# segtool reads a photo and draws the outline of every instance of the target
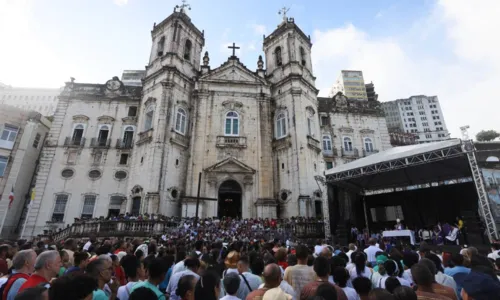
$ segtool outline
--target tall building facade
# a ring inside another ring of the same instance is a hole
[[[3,238],[12,238],[19,235],[22,229],[27,209],[27,204],[31,195],[31,189],[34,185],[34,174],[37,167],[44,140],[50,128],[50,122],[38,113],[33,111],[27,111],[0,103],[0,216],[0,221],[2,225],[0,236]],[[11,192],[14,198],[11,204],[10,202]]]
[[[0,83],[0,104],[5,104],[28,111],[35,111],[45,116],[52,116],[56,109],[58,100],[57,96],[61,93],[62,89],[60,88],[51,89],[41,88],[34,88],[14,87],[6,85]]]
[[[400,99],[381,103],[385,114],[388,128],[390,132],[404,132],[414,134],[417,143],[425,143],[445,140],[449,139],[449,133],[445,122],[443,113],[437,96],[431,96],[420,95],[416,96],[412,96],[406,99]]]
[[[321,145],[317,93],[311,60],[311,41],[291,18],[287,18],[263,41],[264,57],[256,58],[256,68],[252,70],[243,65],[234,53],[219,67],[211,69],[209,52],[202,52],[205,43],[204,34],[192,22],[182,9],[178,10],[153,27],[151,52],[142,86],[130,86],[115,77],[102,84],[68,82],[62,92],[40,166],[41,175],[37,178],[35,199],[27,220],[27,232],[36,235],[41,227],[60,228],[72,223],[75,218],[88,218],[121,214],[160,213],[165,215],[194,216],[196,209],[196,195],[199,187],[201,196],[216,201],[200,200],[199,216],[267,217],[315,216],[323,212],[316,210],[316,202],[324,201],[314,177],[323,174],[324,166]],[[197,181],[201,173],[200,187]]]
[[[339,91],[349,99],[354,100],[358,100],[367,101],[368,99],[367,91],[364,80],[362,71],[346,70],[342,70],[340,74],[335,82],[332,87],[330,92],[329,97],[334,97]]]

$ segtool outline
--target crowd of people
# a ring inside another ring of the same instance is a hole
[[[418,248],[398,242],[381,248],[384,241],[369,237],[366,246],[352,243],[346,247],[328,245],[321,240],[314,243],[304,243],[276,240],[268,241],[235,239],[228,243],[216,239],[209,242],[201,236],[197,240],[179,239],[174,243],[161,239],[132,239],[122,240],[115,238],[81,240],[69,239],[56,244],[50,242],[3,244],[0,248],[0,299],[19,300],[106,299],[135,300],[163,299],[182,300],[310,300],[371,300],[458,299],[467,300],[498,299],[500,292],[500,245],[494,245],[489,256],[483,256],[473,247],[465,248],[459,253],[445,253],[422,242]]]

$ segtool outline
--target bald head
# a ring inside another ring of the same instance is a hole
[[[326,248],[323,248],[320,254],[320,256],[322,256],[329,259],[330,258],[332,257],[332,253],[328,247],[324,247]]]
[[[263,274],[265,285],[268,288],[272,288],[277,287],[280,285],[281,281],[281,271],[278,265],[273,263],[265,266]]]

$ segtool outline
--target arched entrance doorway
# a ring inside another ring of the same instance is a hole
[[[236,181],[232,180],[227,180],[219,187],[218,200],[218,218],[225,217],[237,218],[235,217],[241,218],[242,214],[242,190],[240,185]]]

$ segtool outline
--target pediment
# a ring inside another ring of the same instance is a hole
[[[239,61],[230,59],[228,62],[204,75],[200,79],[200,81],[210,81],[223,82],[227,81],[239,83],[252,84],[266,84],[266,81],[248,69],[242,64]]]
[[[229,157],[229,158],[223,160],[205,169],[205,172],[222,173],[245,173],[254,174],[256,170],[252,168],[237,159],[233,157]]]

